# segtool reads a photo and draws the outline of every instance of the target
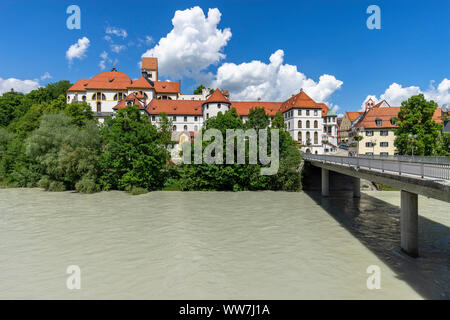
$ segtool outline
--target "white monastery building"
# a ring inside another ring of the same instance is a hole
[[[297,141],[303,152],[319,154],[328,153],[333,153],[337,151],[337,115],[323,103],[317,103],[302,90],[283,102],[245,101],[232,101],[227,90],[221,90],[217,89],[211,93],[209,89],[203,89],[202,93],[197,95],[180,93],[180,82],[158,81],[158,58],[142,57],[141,76],[133,81],[128,75],[113,68],[112,71],[102,72],[90,79],[79,79],[67,92],[67,102],[85,102],[90,105],[96,118],[102,123],[106,117],[112,117],[116,110],[124,108],[129,105],[138,105],[142,113],[147,115],[152,124],[158,125],[159,113],[166,113],[173,122],[173,131],[193,135],[200,130],[207,119],[234,108],[244,122],[248,119],[249,112],[253,108],[264,108],[272,120],[277,112],[282,112],[286,125],[286,129],[293,139]]]

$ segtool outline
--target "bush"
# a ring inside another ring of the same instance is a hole
[[[60,181],[52,181],[49,186],[48,190],[50,191],[57,192],[61,192],[66,190],[64,183]]]
[[[50,180],[48,176],[42,176],[42,178],[38,181],[37,185],[39,185],[37,186],[46,190],[48,190],[50,185]]]
[[[100,186],[96,183],[95,179],[94,179],[90,177],[84,176],[81,180],[76,183],[75,188],[78,192],[85,193],[92,193],[96,192],[100,190]]]
[[[138,187],[132,187],[130,193],[133,195],[139,195],[143,194],[148,193],[148,190],[144,188]]]

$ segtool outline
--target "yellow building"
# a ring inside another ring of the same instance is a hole
[[[346,143],[349,141],[349,133],[351,132],[352,126],[352,125],[358,117],[359,117],[364,113],[362,112],[346,112],[340,123],[339,130],[339,142]]]

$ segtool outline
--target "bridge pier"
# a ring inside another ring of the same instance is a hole
[[[360,178],[353,177],[353,197],[358,198],[362,197],[361,196],[360,187]]]
[[[407,191],[401,190],[401,211],[400,216],[401,238],[401,248],[404,252],[413,257],[418,257],[418,195]]]
[[[329,170],[322,168],[321,169],[321,180],[322,196],[329,196]]]

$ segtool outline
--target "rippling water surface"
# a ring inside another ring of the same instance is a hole
[[[51,193],[35,189],[2,189],[0,193],[0,298],[118,299],[265,299],[340,298],[409,299],[432,298],[450,299],[450,205],[440,201],[419,197],[421,256],[418,260],[407,257],[399,251],[399,210],[400,196],[398,192],[367,192],[359,199],[354,199],[347,192],[324,199],[315,193],[255,192],[157,192],[136,196],[120,192],[106,192],[90,195],[67,192]],[[81,269],[81,290],[68,290],[66,286],[66,267],[77,264]],[[381,290],[368,290],[366,285],[368,265],[378,265],[381,269]]]

